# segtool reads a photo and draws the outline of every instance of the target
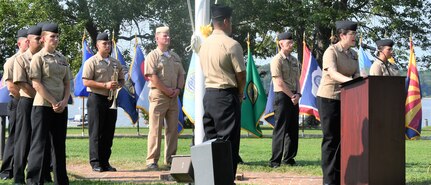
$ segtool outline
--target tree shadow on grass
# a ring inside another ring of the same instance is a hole
[[[269,167],[269,160],[267,161],[244,161],[246,162],[240,165],[246,166],[255,167]],[[295,166],[303,167],[310,166],[320,166],[320,161],[316,160],[315,161],[305,160],[296,160],[296,164],[297,163]],[[281,165],[288,166],[286,165],[282,163]]]

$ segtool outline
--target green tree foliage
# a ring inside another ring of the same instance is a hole
[[[431,43],[429,38],[431,31],[429,27],[430,22],[431,2],[427,0],[401,1],[395,0],[379,0],[375,1],[363,0],[339,0],[333,1],[319,0],[226,0],[218,3],[230,4],[234,9],[234,19],[236,33],[235,37],[240,41],[244,40],[247,32],[250,32],[253,36],[259,35],[263,40],[255,43],[255,55],[262,57],[270,57],[274,55],[275,49],[274,39],[275,33],[284,31],[287,29],[295,34],[296,44],[300,61],[302,57],[302,40],[304,39],[320,64],[324,50],[328,47],[330,34],[335,28],[335,21],[340,20],[352,20],[360,23],[358,31],[358,35],[362,34],[365,42],[374,46],[374,41],[386,37],[393,39],[396,43],[397,57],[402,66],[405,67],[408,61],[409,35],[413,33],[414,43],[416,47],[420,47],[425,51],[429,49]],[[431,62],[427,56],[417,59],[421,66],[428,67]],[[244,48],[246,42],[242,42]]]

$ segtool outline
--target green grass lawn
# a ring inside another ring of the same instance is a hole
[[[120,128],[116,128],[115,134],[120,135],[137,135],[138,131],[138,127],[118,127]],[[300,136],[304,131],[304,134],[322,134],[322,131],[319,129],[314,129],[306,128],[303,130],[301,126],[300,129]],[[83,131],[81,127],[69,127],[68,130],[67,134],[70,135],[81,135]],[[262,133],[265,135],[272,135],[272,127],[268,126],[263,126],[262,129]],[[181,134],[186,135],[191,135],[193,134],[193,130],[189,128],[186,129],[185,128]],[[146,135],[148,132],[148,128],[139,127],[139,133],[142,135]],[[253,135],[248,133],[246,130],[241,130],[241,134],[244,135],[248,135],[253,138]],[[84,133],[87,137],[88,135],[88,129],[84,127]],[[430,134],[431,136],[431,132],[430,130]]]
[[[134,127],[118,127],[120,128],[116,128],[115,134],[120,135],[136,135],[138,134],[138,128]],[[304,128],[304,130],[301,126],[299,131],[300,137],[303,132],[306,135],[321,135],[322,133],[323,132],[319,129],[309,128]],[[67,134],[70,135],[81,135],[82,133],[82,128],[74,127],[69,127],[68,130]],[[263,126],[261,127],[263,135],[272,135],[272,127],[268,126]],[[421,136],[424,136],[431,137],[431,126],[429,126],[422,129]],[[193,130],[189,128],[182,130],[184,131],[180,134],[187,135],[191,135],[193,134]],[[144,128],[140,127],[139,129],[139,133],[142,135],[146,135],[148,132],[148,128]],[[244,135],[248,135],[251,137],[255,137],[251,134],[250,134],[245,130],[241,130],[241,134]],[[84,127],[84,135],[88,137],[88,129]]]
[[[241,139],[241,144],[240,155],[247,164],[239,165],[239,172],[251,171],[260,172],[289,172],[304,175],[321,176],[320,159],[321,154],[320,149],[321,139],[299,139],[299,150],[296,158],[298,166],[291,167],[285,166],[275,169],[268,167],[268,163],[271,153],[271,139],[267,138],[262,139],[250,138],[246,139]],[[416,141],[406,141],[406,176],[407,184],[431,184],[431,172],[429,171],[431,167],[430,152],[431,154],[431,141],[425,140],[420,140]],[[136,169],[143,169],[145,165],[146,149],[147,140],[144,138],[117,138],[114,142],[111,164],[119,168]],[[88,139],[67,139],[67,145],[68,163],[79,163],[88,164]],[[190,149],[191,139],[179,139],[178,154],[190,154]],[[162,165],[163,160],[158,163]]]
[[[271,138],[241,138],[241,145],[240,154],[246,164],[239,165],[239,172],[245,172],[249,171],[258,172],[284,172],[295,173],[299,175],[321,176],[320,160],[321,139],[305,139],[301,138],[299,141],[299,150],[296,158],[298,166],[291,167],[285,166],[275,169],[268,167],[268,163],[271,153]],[[431,140],[418,140],[416,141],[406,141],[406,178],[407,184],[414,184],[427,185],[431,184]],[[145,163],[147,139],[144,137],[140,138],[115,138],[111,160],[111,164],[120,169],[136,169],[141,170],[145,168]],[[67,160],[68,164],[88,164],[88,139],[67,139]],[[70,176],[71,184],[109,185],[118,184],[120,185],[133,183],[120,183],[92,181],[83,181]],[[179,139],[178,154],[190,154],[191,139]],[[117,134],[136,134],[136,128],[121,128],[116,131]],[[81,134],[81,129],[69,129],[67,134]],[[321,130],[305,130],[306,134],[312,133],[321,134]],[[431,134],[431,127],[423,128],[423,133]],[[268,128],[263,128],[264,133],[270,134],[272,130]],[[0,184],[12,184],[12,181],[0,181]],[[147,133],[147,129],[142,129],[141,134]],[[163,160],[158,162],[162,167]],[[186,129],[186,132],[192,132]]]

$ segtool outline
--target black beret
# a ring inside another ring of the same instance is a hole
[[[40,36],[42,31],[41,27],[37,26],[33,26],[29,28],[27,32],[28,35],[36,35]]]
[[[231,17],[232,13],[232,8],[222,5],[216,4],[211,6],[211,17],[212,19],[223,18],[227,18]]]
[[[388,46],[392,47],[394,44],[394,42],[390,39],[384,39],[376,41],[376,43],[377,47],[384,46]]]
[[[280,33],[277,38],[279,39],[277,40],[292,40],[293,39],[293,35],[289,32],[283,32],[285,33]]]
[[[336,28],[337,30],[341,29],[348,30],[356,31],[357,27],[358,24],[356,22],[350,21],[336,21]]]
[[[103,32],[102,32],[97,35],[97,39],[95,40],[102,40],[109,41],[109,38],[107,33]]]
[[[27,29],[24,28],[19,30],[18,29],[16,37],[18,38],[23,37],[27,37]]]
[[[59,29],[57,24],[53,23],[47,23],[43,25],[42,30],[43,31],[47,31],[55,33],[59,33]]]
[[[36,23],[38,24],[35,26],[38,26],[42,28],[43,26],[43,25],[51,23],[50,22],[45,21],[43,22]]]

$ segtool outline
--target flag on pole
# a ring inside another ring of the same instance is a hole
[[[116,44],[116,43],[113,38],[112,43],[112,47],[113,51],[111,53],[111,57],[115,58],[115,59],[119,60],[122,66],[127,66],[127,65],[123,56],[121,52]]]
[[[363,49],[360,44],[358,56],[359,69],[360,71],[360,76],[365,77],[369,75],[369,71],[371,67],[372,63],[364,49]]]
[[[111,56],[111,57],[116,59],[119,60],[123,68],[123,74],[125,75],[125,79],[128,79],[129,74],[128,71],[129,70],[126,62],[120,50],[116,44],[115,39],[115,34],[113,33],[112,43]]]
[[[116,98],[118,106],[122,108],[129,117],[133,124],[134,124],[138,121],[139,117],[138,113],[136,109],[136,96],[135,91],[133,87],[133,83],[130,78],[126,80],[125,85],[119,89],[121,90],[118,90],[117,98]]]
[[[266,106],[264,113],[264,120],[268,122],[272,128],[273,127],[275,126],[274,108],[274,101],[275,95],[273,86],[272,75],[271,77],[270,86],[268,92],[268,96]],[[276,44],[276,54],[277,54],[279,50],[278,40],[277,37],[275,42]]]
[[[422,110],[421,97],[422,99],[421,91],[419,75],[417,68],[416,61],[412,39],[410,36],[410,55],[407,74],[406,83],[407,96],[405,106],[406,112],[405,119],[406,133],[405,135],[406,139],[410,139],[413,140],[420,137],[421,132],[422,120]]]
[[[83,37],[82,46],[82,63],[80,68],[74,80],[74,96],[79,97],[88,97],[89,94],[86,89],[86,86],[84,86],[82,78],[82,74],[85,61],[94,55],[88,46],[86,39],[85,41],[85,36]]]
[[[0,103],[8,103],[11,99],[11,97],[9,95],[10,92],[8,91],[6,83],[3,79],[3,77],[0,82]]]
[[[136,107],[140,109],[146,113],[148,113],[149,109],[149,98],[148,100],[149,93],[149,89],[147,81],[149,80],[144,76],[145,61],[145,57],[141,49],[141,45],[136,43],[135,48],[135,53],[133,63],[131,64],[130,75],[130,76],[132,80],[135,84],[135,91],[138,96],[137,98],[137,102]]]
[[[261,129],[259,125],[259,121],[265,109],[267,98],[257,69],[251,53],[250,44],[249,39],[247,43],[248,45],[248,55],[246,73],[246,84],[244,90],[244,94],[245,98],[242,103],[241,110],[241,127],[254,135],[258,137],[262,137],[262,133]]]
[[[369,71],[371,67],[372,63],[371,59],[370,59],[365,51],[362,47],[362,33],[359,40],[359,48],[358,59],[360,74],[360,76],[365,77],[369,75]]]
[[[312,54],[304,41],[303,42],[303,56],[302,69],[301,73],[300,82],[301,92],[302,96],[299,101],[299,110],[300,114],[305,115],[309,115],[315,116],[316,120],[320,120],[320,119],[317,107],[316,98],[317,91],[319,86],[322,75],[322,72],[316,60],[312,55]]]
[[[182,108],[182,105],[180,100],[178,96],[177,100],[178,102],[178,108],[179,112],[178,119],[178,126],[177,130],[179,134],[181,134],[184,128],[184,116],[183,112],[181,108]]]
[[[275,95],[273,87],[273,82],[271,79],[270,86],[268,92],[268,96],[266,105],[264,113],[264,120],[268,122],[272,128],[273,127],[275,126],[274,108],[274,101]]]
[[[204,134],[203,119],[204,112],[203,105],[203,97],[205,92],[204,83],[204,76],[201,67],[199,59],[200,58],[196,56],[199,50],[199,43],[201,43],[203,39],[203,35],[200,31],[202,27],[209,24],[210,6],[210,1],[206,0],[195,0],[195,23],[193,28],[194,36],[192,36],[196,42],[192,43],[193,50],[194,60],[190,62],[189,71],[194,70],[193,74],[188,74],[186,82],[186,88],[185,93],[188,87],[192,82],[192,88],[194,92],[194,102],[183,102],[184,104],[189,103],[193,103],[195,116],[192,119],[195,127],[194,134],[194,144],[196,145],[202,143],[204,138],[205,132]],[[189,10],[190,14],[193,11]],[[193,19],[192,24],[193,26]],[[184,106],[187,107],[188,105]]]
[[[190,62],[190,66],[187,75],[184,89],[183,98],[183,105],[182,109],[184,113],[190,121],[194,124],[195,122],[195,91],[194,86],[195,86],[194,82],[195,78],[195,66],[196,58],[198,58],[197,54],[194,51]]]
[[[125,83],[123,87],[118,90],[117,95],[117,103],[118,107],[121,107],[129,117],[134,125],[138,120],[140,118],[136,109],[136,93],[134,87],[133,81],[125,75]],[[113,39],[114,52],[111,53],[111,57],[112,57],[120,61],[121,65],[123,66],[123,70],[124,74],[127,74],[127,68],[125,60],[120,51],[116,45],[114,40]]]

